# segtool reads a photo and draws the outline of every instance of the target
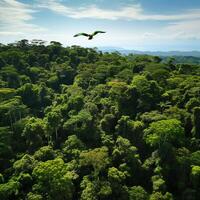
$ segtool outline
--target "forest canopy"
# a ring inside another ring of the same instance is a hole
[[[85,200],[171,200],[175,199],[192,200],[200,200],[200,65],[195,62],[184,63],[186,58],[177,64],[173,58],[163,59],[156,56],[142,55],[123,55],[118,52],[104,53],[95,48],[85,48],[78,46],[63,47],[59,42],[53,41],[47,45],[41,40],[28,41],[24,39],[15,43],[5,45],[0,43],[0,199],[5,200],[21,199],[34,200],[74,200],[78,199]]]

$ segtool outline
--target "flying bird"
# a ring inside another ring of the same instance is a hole
[[[76,37],[80,36],[84,36],[88,37],[88,40],[94,39],[92,38],[99,33],[107,33],[103,31],[95,31],[95,32],[91,34],[83,33],[79,33],[73,36]]]

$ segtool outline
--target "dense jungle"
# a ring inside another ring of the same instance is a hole
[[[200,200],[200,65],[195,58],[186,63],[187,57],[179,58],[177,63],[174,57],[162,58],[156,56],[128,54],[124,55],[117,52],[104,53],[95,48],[85,48],[78,46],[63,47],[60,42],[52,41],[48,44],[41,40],[35,40],[29,41],[25,39],[8,45],[0,44],[0,200],[7,200],[147,200]]]

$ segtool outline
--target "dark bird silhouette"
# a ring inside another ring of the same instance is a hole
[[[107,33],[103,31],[95,31],[95,32],[91,34],[83,33],[79,33],[73,36],[76,37],[80,36],[84,36],[88,37],[88,40],[94,39],[92,38],[99,33]]]

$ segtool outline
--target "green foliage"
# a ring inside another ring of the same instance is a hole
[[[200,166],[192,166],[192,170],[191,175],[194,176],[199,176],[200,174]]]
[[[196,165],[192,166],[191,173],[191,178],[192,184],[193,184],[195,188],[199,188],[200,186],[200,166],[194,166]]]
[[[190,157],[192,165],[196,165],[200,166],[200,150],[195,152],[194,151],[191,155],[191,159]]]
[[[48,45],[45,41],[35,39],[31,41],[25,39],[15,43],[4,45],[0,44],[0,199],[5,200],[18,199],[37,200],[55,200],[75,199],[90,200],[159,200],[170,200],[174,199],[193,200],[200,199],[200,150],[200,102],[199,98],[200,90],[200,66],[197,58],[160,58],[156,56],[140,55],[123,55],[118,52],[104,53],[94,48],[84,48],[77,46],[63,47],[61,43],[52,40]]]
[[[34,153],[34,158],[37,160],[45,162],[44,161],[55,159],[54,158],[56,157],[56,153],[55,152],[51,146],[44,146],[42,147]]]
[[[83,190],[81,194],[81,198],[79,199],[84,200],[96,200],[98,199],[96,194],[95,187],[94,182],[93,184],[90,180],[89,181],[87,177],[84,177],[82,183],[81,181],[81,185],[80,185]]]
[[[13,165],[13,167],[17,174],[18,173],[23,172],[23,173],[28,172],[32,172],[32,171],[34,168],[36,163],[35,159],[31,156],[27,154],[25,155],[21,158],[22,159],[16,161]]]
[[[165,181],[163,179],[157,175],[156,175],[152,177],[153,187],[153,191],[165,191],[165,186],[166,188],[165,184]]]
[[[166,143],[177,143],[181,141],[183,139],[184,135],[184,130],[181,125],[181,122],[178,120],[174,119],[171,119],[167,120],[163,120],[155,122],[152,122],[149,127],[145,130],[146,138],[146,142],[152,146],[160,146]]]
[[[103,198],[105,198],[109,196],[111,196],[112,192],[112,190],[110,182],[106,181],[102,181],[101,183],[100,181],[100,191],[98,193],[99,196]]]
[[[12,133],[8,127],[0,127],[0,157],[3,158],[10,158],[10,157],[12,154],[11,139],[11,135]]]
[[[57,158],[57,159],[39,163],[34,169],[33,171],[33,175],[37,183],[33,186],[33,190],[39,193],[40,193],[43,198],[54,199],[64,200],[65,199],[72,199],[74,188],[72,180],[77,177],[75,173],[68,170],[68,167],[61,158]]]
[[[126,179],[126,174],[120,171],[116,168],[114,167],[112,167],[108,169],[108,178],[110,181],[111,182],[121,182]]]
[[[9,88],[0,88],[0,100],[3,101],[1,100],[12,98],[15,94],[15,89]]]
[[[119,136],[116,141],[116,144],[112,153],[113,157],[113,159],[119,160],[120,159],[126,160],[126,162],[129,162],[137,160],[138,156],[137,152],[137,148],[135,146],[131,146],[131,144],[129,140],[124,138],[120,136]]]
[[[169,193],[168,192],[163,195],[163,194],[159,192],[157,192],[153,193],[150,197],[150,200],[173,200],[173,196]]]
[[[4,181],[4,178],[2,174],[0,174],[0,183],[1,185]]]
[[[200,123],[199,122],[200,118],[200,114],[199,116],[200,112],[200,107],[196,107],[194,108],[193,117],[193,122],[194,126],[192,132],[196,138],[200,138]]]
[[[29,194],[28,192],[27,199],[30,200],[43,200],[42,196],[38,194],[35,194],[30,192]]]
[[[32,182],[33,180],[30,174],[28,173],[21,173],[18,178],[18,180],[22,186],[23,184],[24,187],[28,187],[32,185]]]
[[[139,92],[139,105],[138,105],[141,110],[147,111],[155,108],[157,103],[158,103],[161,98],[161,88],[156,81],[152,80],[148,80],[144,75],[137,75],[135,76],[134,76],[131,85],[132,83],[132,86],[136,87],[138,92]]]
[[[94,170],[95,175],[98,175],[99,172],[106,167],[109,163],[108,151],[107,147],[100,147],[102,148],[97,148],[87,152],[82,152],[80,155],[80,161],[81,165],[85,166],[92,166]]]
[[[14,97],[0,102],[0,116],[1,122],[0,124],[4,126],[10,125],[12,127],[14,123],[27,115],[28,111],[27,107],[23,104],[20,97],[16,96]]]
[[[92,141],[98,140],[98,136],[95,131],[94,129],[93,122],[93,118],[91,114],[86,110],[81,110],[78,114],[72,115],[70,117],[70,119],[69,119],[64,123],[63,128],[68,132],[71,134],[76,134],[82,141],[86,142],[94,140]]]
[[[70,159],[77,159],[79,156],[81,152],[81,151],[85,149],[85,146],[83,142],[79,139],[78,139],[76,135],[70,135],[72,136],[68,136],[68,138],[63,145],[62,149],[63,155],[64,153],[65,158]]]
[[[45,125],[43,120],[39,118],[38,118],[33,117],[29,118],[25,126],[22,134],[25,138],[26,140],[26,144],[30,150],[31,151],[32,151],[41,146],[42,146],[43,142],[43,138],[45,137]]]
[[[130,188],[129,191],[129,200],[146,200],[150,199],[148,197],[148,193],[140,186],[134,186]]]
[[[13,181],[15,180],[10,180],[9,182],[2,184],[0,184],[0,194],[1,198],[6,200],[13,196],[18,194],[19,189],[20,185],[19,182]]]

